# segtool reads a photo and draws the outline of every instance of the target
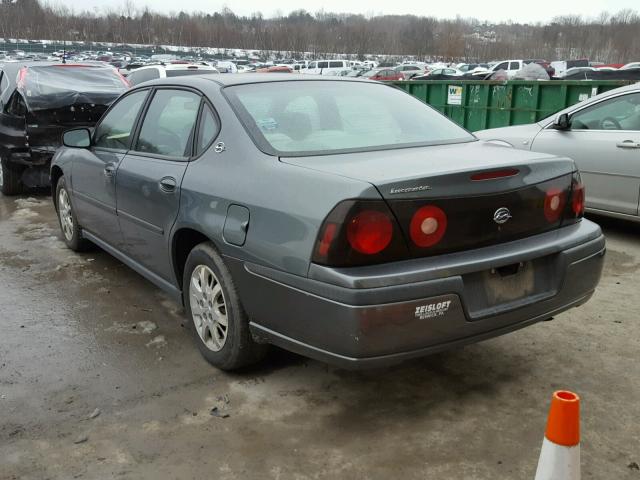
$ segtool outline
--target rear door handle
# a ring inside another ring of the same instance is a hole
[[[619,142],[615,145],[619,148],[632,149],[640,149],[640,143],[632,141],[633,140],[624,140],[626,141]]]
[[[171,177],[163,177],[159,182],[160,189],[164,192],[169,193],[170,193],[174,192],[177,186],[177,182],[175,178]]]
[[[105,166],[103,172],[106,177],[113,177],[116,171],[117,167],[115,163],[110,163],[106,165]]]

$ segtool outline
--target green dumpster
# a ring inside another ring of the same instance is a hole
[[[633,81],[597,80],[563,81],[536,81],[516,80],[512,81],[435,80],[431,81],[406,81],[388,82],[427,103],[470,131],[536,122],[560,110],[598,94],[615,88],[634,83]]]

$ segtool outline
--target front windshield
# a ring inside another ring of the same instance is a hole
[[[294,81],[238,85],[225,88],[225,92],[254,140],[263,151],[270,154],[291,156],[321,154],[342,151],[361,151],[423,145],[473,141],[474,137],[465,130],[414,97],[392,87],[383,84],[343,81]]]

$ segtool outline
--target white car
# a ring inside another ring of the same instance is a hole
[[[177,64],[161,64],[145,66],[131,71],[127,77],[128,82],[133,86],[145,82],[162,78],[192,75],[216,74],[220,73],[217,69],[208,65],[194,64],[186,64],[181,63]]]

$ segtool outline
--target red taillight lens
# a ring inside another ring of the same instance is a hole
[[[19,71],[17,77],[17,87],[22,90],[25,86],[25,82],[27,74],[27,67],[21,67]]]
[[[408,258],[409,254],[403,235],[393,215],[385,201],[381,200],[347,200],[336,205],[326,218],[319,230],[312,256],[312,261],[317,264],[338,267],[344,267],[375,264],[400,260]]]
[[[353,249],[363,254],[370,255],[379,253],[387,247],[391,242],[393,231],[393,226],[391,218],[386,214],[382,212],[374,210],[366,210],[359,213],[348,222],[347,229],[347,238],[349,243]]]
[[[571,185],[569,204],[565,210],[565,214],[563,222],[563,225],[568,225],[579,222],[582,217],[583,217],[585,209],[585,186],[582,184],[580,176],[578,172],[574,172]]]
[[[330,246],[336,235],[337,230],[338,226],[336,223],[327,223],[324,228],[317,250],[319,255],[326,257],[329,251]]]
[[[410,236],[412,240],[417,246],[425,248],[435,245],[440,241],[446,232],[447,224],[447,217],[444,211],[438,207],[432,205],[428,205],[420,208],[413,216],[410,225]]]
[[[117,75],[118,75],[121,82],[128,88],[132,87],[131,86],[130,82],[117,70],[116,71]]]
[[[544,214],[546,219],[551,223],[557,222],[561,218],[566,202],[566,192],[558,188],[551,188],[546,193],[544,204]]]
[[[571,203],[573,212],[576,217],[582,217],[584,213],[585,207],[585,189],[583,184],[577,182],[573,184],[572,199]]]

